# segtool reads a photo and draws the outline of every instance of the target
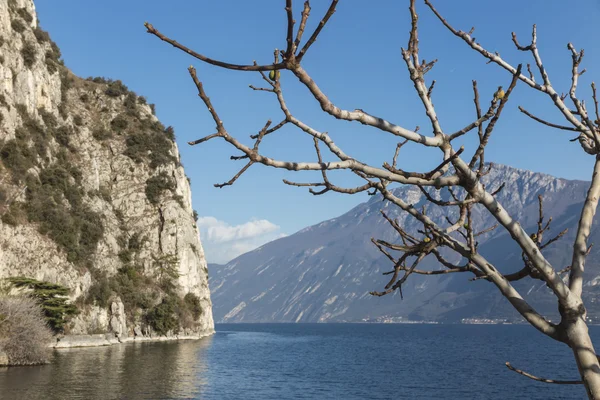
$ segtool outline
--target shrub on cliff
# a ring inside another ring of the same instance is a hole
[[[32,365],[46,363],[49,355],[49,350],[47,346],[51,340],[52,336],[39,304],[32,298],[25,296],[0,296],[0,352],[7,354],[9,365]]]
[[[150,159],[150,168],[155,169],[166,164],[178,162],[177,158],[171,154],[172,142],[169,138],[171,137],[169,132],[171,132],[174,138],[174,134],[170,129],[167,133],[168,128],[144,119],[140,125],[132,129],[126,138],[127,149],[123,153],[137,163],[139,163],[147,159]]]
[[[121,80],[118,80],[114,81],[110,81],[105,91],[105,94],[111,97],[118,97],[122,95],[126,95],[129,91],[127,86],[123,84]]]
[[[27,67],[31,67],[35,62],[37,57],[36,56],[36,49],[34,45],[28,42],[26,42],[21,50],[21,54],[23,58],[24,63]]]
[[[146,185],[145,192],[148,200],[151,204],[156,205],[160,202],[160,199],[164,191],[169,191],[173,192],[176,188],[176,184],[173,178],[169,176],[166,172],[162,171],[159,175],[151,177],[146,181]]]
[[[191,313],[195,322],[201,315],[203,311],[200,301],[199,297],[193,293],[190,292],[185,295],[183,299],[184,303],[186,307]]]

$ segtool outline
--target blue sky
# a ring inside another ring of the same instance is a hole
[[[243,164],[229,160],[232,150],[225,142],[213,141],[193,148],[184,143],[214,132],[214,124],[199,98],[186,69],[192,63],[229,132],[249,143],[248,135],[257,132],[269,118],[276,123],[283,117],[272,94],[250,91],[248,84],[261,85],[258,73],[227,71],[200,62],[147,34],[143,25],[146,20],[165,34],[210,57],[238,63],[271,62],[274,48],[284,48],[286,23],[283,0],[211,1],[105,0],[101,2],[74,0],[37,0],[36,5],[41,25],[60,46],[66,65],[80,76],[103,76],[122,80],[133,90],[157,105],[157,115],[165,125],[174,125],[185,169],[192,182],[193,202],[201,217],[202,241],[210,262],[223,262],[266,241],[339,215],[367,198],[367,194],[351,196],[334,194],[314,197],[302,189],[283,185],[282,179],[314,181],[319,176],[309,173],[300,174],[254,165],[234,186],[217,190],[212,184],[229,180]],[[337,11],[303,62],[305,69],[338,106],[349,109],[359,108],[411,129],[419,125],[426,134],[427,120],[401,57],[400,48],[407,45],[409,27],[408,1],[393,0],[363,1],[340,1]],[[538,46],[554,87],[560,92],[569,90],[571,58],[566,46],[568,42],[587,51],[582,65],[589,70],[581,79],[578,93],[591,104],[589,85],[594,77],[600,82],[600,24],[600,1],[578,0],[575,10],[559,0],[496,1],[464,0],[438,0],[433,3],[457,29],[468,30],[475,25],[475,38],[490,51],[497,51],[512,64],[532,62],[529,54],[517,51],[511,41],[511,31],[517,32],[522,44],[529,42],[532,23],[538,24]],[[568,140],[573,135],[541,126],[518,112],[518,105],[560,124],[564,122],[547,97],[520,83],[513,94],[487,150],[487,160],[573,179],[590,179],[593,160]],[[421,58],[440,60],[426,78],[438,80],[432,97],[442,126],[449,133],[474,120],[471,81],[477,79],[484,106],[498,85],[507,86],[511,76],[469,49],[463,42],[449,33],[420,1],[416,1],[420,17]],[[282,72],[282,83],[289,107],[296,116],[317,129],[329,132],[338,145],[355,158],[378,165],[391,160],[397,140],[363,125],[338,121],[322,113],[315,101],[290,73]],[[297,161],[315,161],[311,138],[293,129],[284,129],[262,144],[264,154],[274,158]],[[439,151],[407,145],[399,159],[400,168],[423,171],[439,163]],[[311,33],[328,6],[328,1],[313,1],[306,37]],[[346,173],[334,173],[331,180],[340,185],[360,183]],[[295,14],[298,21],[303,2],[295,0]],[[472,152],[474,140],[464,139],[467,154]]]

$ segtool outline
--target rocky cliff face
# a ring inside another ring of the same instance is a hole
[[[0,216],[0,278],[22,276],[61,284],[71,289],[71,297],[81,311],[70,323],[68,331],[74,334],[111,332],[128,336],[179,331],[209,333],[214,331],[206,265],[191,203],[190,186],[180,162],[172,127],[166,128],[154,117],[153,108],[119,81],[96,78],[87,80],[76,77],[63,65],[58,48],[38,25],[33,0],[0,0]]]

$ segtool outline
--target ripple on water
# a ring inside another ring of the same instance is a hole
[[[195,341],[142,343],[83,349],[68,349],[55,352],[53,364],[47,366],[0,369],[0,400],[83,399],[89,400],[122,399],[437,399],[572,399],[585,397],[582,387],[538,384],[508,371],[504,366],[505,360],[540,375],[572,380],[576,375],[576,368],[568,349],[553,342],[526,326],[399,325],[349,324],[247,324],[231,325],[219,325],[214,336]],[[600,340],[600,328],[591,327],[592,336]]]

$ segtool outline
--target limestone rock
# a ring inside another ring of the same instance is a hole
[[[23,276],[61,284],[71,289],[71,298],[81,310],[68,328],[70,334],[109,332],[126,336],[129,320],[142,325],[142,315],[172,292],[181,298],[190,292],[197,297],[203,311],[193,326],[196,331],[203,334],[214,332],[206,263],[191,203],[191,192],[172,131],[160,124],[145,99],[130,91],[123,84],[100,78],[87,80],[76,77],[62,63],[58,48],[38,26],[33,0],[0,0],[0,172],[0,278]],[[164,274],[172,277],[172,290],[165,289]],[[126,301],[115,289],[136,293]],[[39,202],[35,204],[36,195],[47,189],[53,194],[38,197]]]
[[[111,306],[111,310],[110,329],[118,336],[127,335],[126,317],[123,303],[120,299],[116,299],[118,300],[112,302]]]
[[[9,364],[8,355],[4,352],[0,351],[0,367],[2,366],[6,366]]]

